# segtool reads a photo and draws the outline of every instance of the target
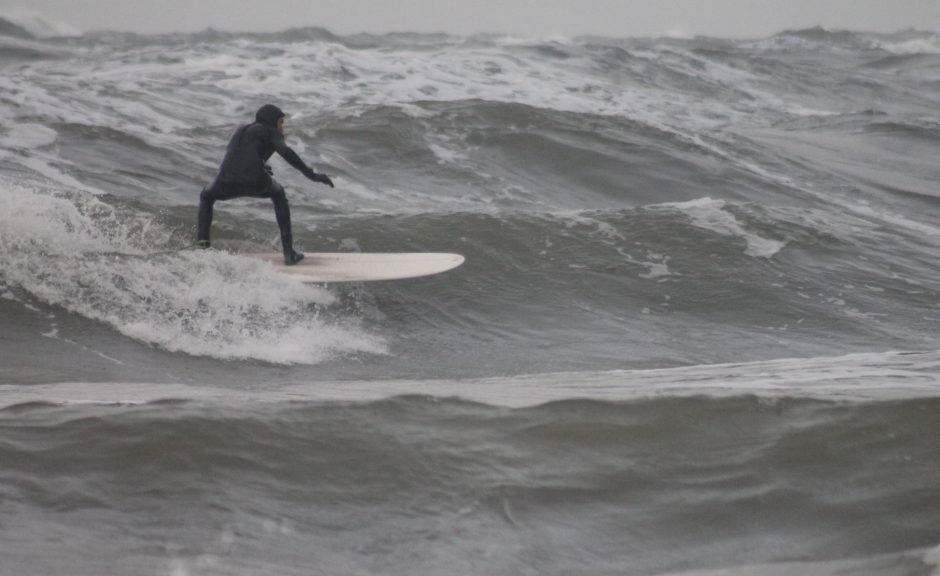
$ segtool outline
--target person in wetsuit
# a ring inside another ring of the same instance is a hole
[[[213,206],[216,201],[244,197],[269,198],[273,201],[276,219],[279,226],[285,264],[293,265],[303,259],[303,255],[293,250],[289,207],[284,189],[272,176],[273,172],[266,162],[275,151],[291,165],[311,180],[333,187],[333,183],[327,175],[316,172],[305,164],[295,152],[286,144],[283,133],[284,113],[276,106],[267,103],[257,111],[255,122],[240,126],[231,137],[218,174],[212,183],[203,189],[200,195],[197,240],[197,247],[206,248],[210,247],[210,231],[213,214]]]

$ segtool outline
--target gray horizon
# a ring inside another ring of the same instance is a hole
[[[644,0],[502,0],[497,4],[479,0],[401,0],[393,3],[370,0],[269,0],[262,5],[255,0],[165,0],[158,5],[112,0],[28,0],[0,0],[0,15],[39,14],[44,20],[83,31],[116,30],[142,33],[194,32],[209,28],[233,31],[275,31],[299,27],[322,27],[337,33],[440,32],[461,35],[484,33],[548,36],[602,35],[619,37],[636,36],[674,36],[765,37],[784,30],[821,27],[876,32],[890,32],[911,29],[940,31],[940,0],[900,0],[890,3],[883,0]]]

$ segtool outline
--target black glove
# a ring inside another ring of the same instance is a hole
[[[309,173],[305,174],[307,178],[315,182],[321,183],[329,186],[334,189],[334,185],[331,179],[325,174],[321,173],[317,173],[311,170]]]
[[[264,170],[269,176],[273,176],[273,170],[270,165],[266,164],[263,165],[264,169]]]

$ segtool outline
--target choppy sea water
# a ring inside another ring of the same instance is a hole
[[[267,34],[202,33],[150,36],[116,33],[56,36],[1,21],[0,62],[0,574],[858,574],[932,574],[940,563],[940,353],[936,335],[940,311],[938,183],[940,179],[940,37],[917,30],[883,35],[811,29],[756,40],[463,37],[412,34],[339,36],[318,28]],[[297,246],[306,251],[450,251],[465,254],[468,263],[448,274],[398,283],[302,285],[238,254],[278,247],[272,208],[261,200],[217,204],[213,252],[192,252],[198,191],[213,177],[230,133],[269,100],[286,110],[288,141],[310,164],[334,177],[336,190],[310,184],[279,159],[272,166],[288,189]]]

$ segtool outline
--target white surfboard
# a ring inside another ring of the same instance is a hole
[[[314,283],[375,281],[413,278],[437,274],[460,266],[465,261],[462,255],[450,253],[305,253],[305,258],[298,264],[291,266],[284,265],[282,253],[249,253],[243,255],[269,262],[280,272],[299,277],[302,281]]]

